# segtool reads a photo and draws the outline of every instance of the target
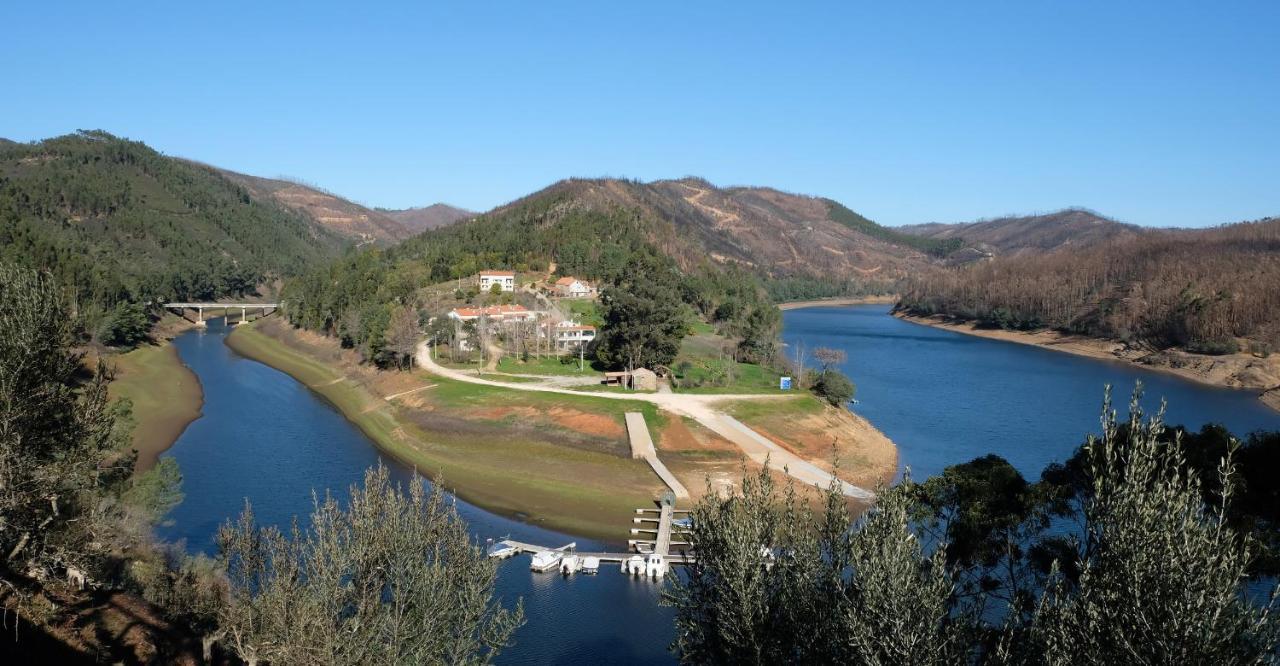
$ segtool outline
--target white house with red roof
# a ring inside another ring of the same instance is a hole
[[[511,292],[515,290],[515,273],[512,271],[486,270],[479,273],[480,290],[483,292],[489,292],[495,284],[499,285],[502,291]]]
[[[585,325],[572,321],[563,321],[558,323],[551,329],[556,349],[561,352],[567,352],[576,350],[589,344],[595,340],[597,331],[595,326]]]
[[[537,319],[538,313],[530,310],[521,305],[494,305],[482,307],[462,307],[451,310],[447,316],[452,319],[464,322],[477,320],[483,317],[494,323],[501,323],[519,321],[531,321]]]
[[[558,294],[565,297],[584,297],[593,295],[597,290],[591,284],[584,280],[571,276],[565,276],[555,281],[554,286]]]

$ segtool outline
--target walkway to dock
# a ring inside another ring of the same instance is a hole
[[[636,412],[628,412],[624,415],[633,459],[642,459],[646,461],[658,476],[674,494],[677,499],[689,500],[690,495],[686,488],[668,469],[659,459],[643,414]]]
[[[489,380],[441,366],[431,358],[429,342],[425,341],[419,344],[417,359],[422,368],[433,374],[465,382],[515,390],[572,395],[577,397],[588,396],[601,399],[627,400],[648,402],[676,415],[687,416],[739,446],[755,462],[762,463],[767,457],[772,467],[788,474],[805,484],[826,488],[835,480],[835,476],[766,438],[724,413],[718,404],[730,401],[761,401],[794,399],[792,395],[760,394],[705,394],[628,392],[624,393],[590,392],[578,391],[540,383],[507,383]],[[841,480],[840,487],[845,495],[869,501],[875,499],[875,493]]]

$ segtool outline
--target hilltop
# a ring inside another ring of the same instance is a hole
[[[164,155],[143,144],[95,130],[24,144],[0,143],[0,259],[21,265],[49,270],[61,283],[75,290],[77,302],[88,315],[119,302],[158,299],[209,299],[252,291],[260,285],[336,258],[348,244],[338,235],[298,214],[252,192],[215,169]]]
[[[418,233],[422,231],[449,225],[476,216],[475,212],[459,208],[442,203],[437,203],[429,206],[404,209],[400,210],[386,209],[378,209],[381,213],[398,222],[412,233]]]
[[[1008,216],[965,223],[933,223],[896,227],[901,232],[939,241],[954,241],[959,247],[951,259],[969,259],[983,257],[1042,253],[1065,247],[1088,247],[1100,244],[1132,239],[1151,231],[1135,225],[1121,223],[1086,209],[1072,208],[1045,214],[1018,216]]]

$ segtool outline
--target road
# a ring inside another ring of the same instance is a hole
[[[787,395],[729,394],[628,393],[587,392],[571,390],[557,385],[553,381],[512,383],[490,380],[438,365],[432,357],[429,343],[424,341],[418,347],[417,360],[421,368],[430,373],[459,381],[514,390],[554,393],[578,396],[588,395],[599,398],[649,402],[676,415],[689,417],[738,446],[753,462],[783,471],[804,484],[827,488],[835,480],[834,476],[776,444],[717,408],[717,404],[730,401],[790,399]],[[847,496],[868,501],[875,500],[874,492],[839,480],[842,491]]]

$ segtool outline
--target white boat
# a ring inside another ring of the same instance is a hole
[[[559,564],[564,554],[558,551],[541,551],[533,555],[531,566],[531,571],[544,572],[553,569]]]
[[[633,555],[622,563],[622,570],[624,574],[641,575],[645,573],[646,567],[644,558],[638,555]]]
[[[560,572],[566,575],[574,573],[581,568],[581,559],[576,554],[569,554],[563,556],[560,563]]]
[[[516,549],[504,541],[499,541],[490,544],[486,551],[487,556],[491,558],[502,559],[508,558],[516,554]]]
[[[592,556],[586,556],[582,559],[581,566],[582,571],[587,574],[594,574],[598,572],[600,563],[599,558]]]

